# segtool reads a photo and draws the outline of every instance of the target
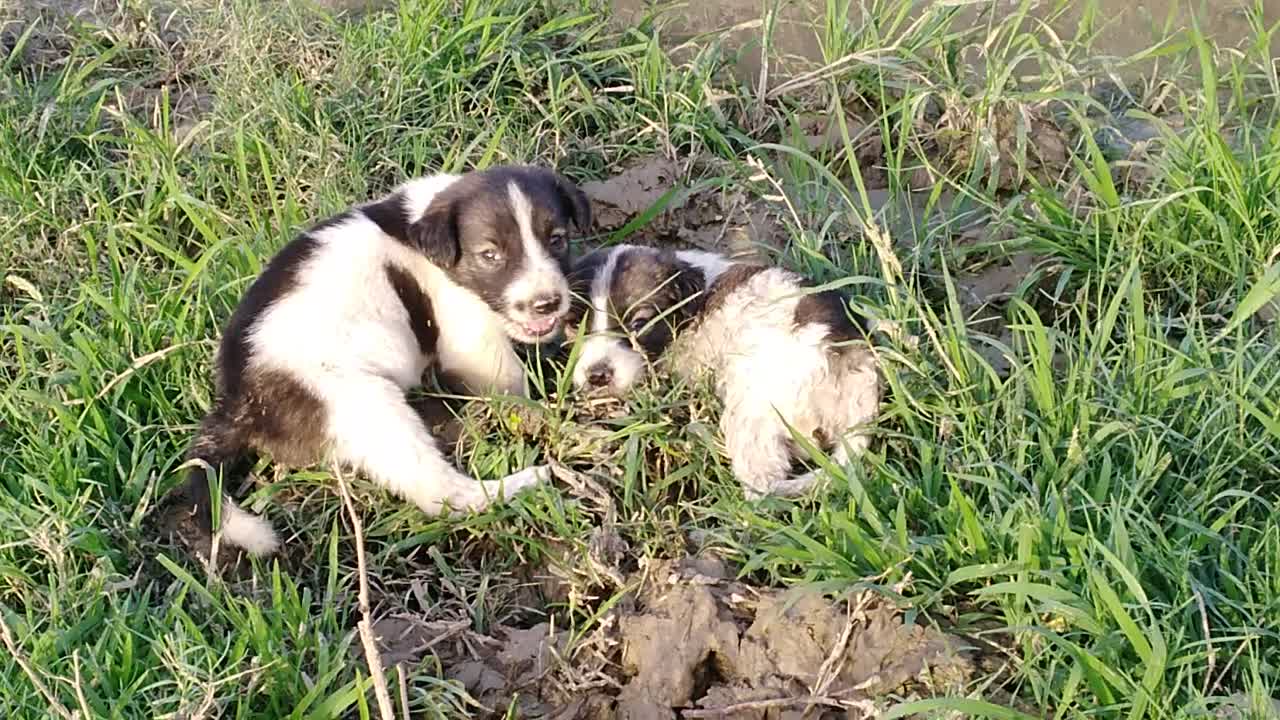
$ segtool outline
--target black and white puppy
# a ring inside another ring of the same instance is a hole
[[[474,510],[547,479],[545,466],[530,467],[499,480],[479,482],[456,470],[405,395],[429,367],[476,394],[528,395],[524,372],[512,342],[540,343],[557,337],[571,302],[566,277],[569,229],[587,230],[591,221],[588,200],[576,186],[548,169],[504,166],[458,176],[444,174],[413,179],[379,200],[359,205],[304,232],[279,251],[248,289],[226,327],[217,357],[217,397],[187,456],[221,468],[261,452],[284,466],[306,466],[329,459],[355,469],[432,515],[448,508]],[[203,469],[194,467],[165,504],[161,527],[204,552],[212,538],[211,495]],[[268,522],[226,499],[221,502],[221,537],[225,542],[258,555],[275,552],[280,542]]]
[[[818,481],[817,470],[792,477],[792,462],[801,454],[788,427],[826,452],[842,467],[869,445],[864,426],[878,415],[879,380],[874,355],[864,346],[850,344],[866,336],[848,316],[843,299],[834,291],[813,292],[801,276],[780,268],[732,263],[722,255],[698,251],[673,251],[630,245],[601,248],[579,259],[570,275],[577,297],[566,328],[572,336],[585,315],[584,334],[573,376],[575,387],[593,393],[622,397],[656,360],[678,375],[691,378],[710,373],[724,406],[721,428],[733,471],[749,500],[769,494],[792,496],[804,493]]]

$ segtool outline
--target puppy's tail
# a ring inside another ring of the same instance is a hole
[[[215,413],[206,419],[186,455],[187,461],[182,482],[172,490],[162,507],[162,524],[168,533],[207,555],[210,551],[214,534],[213,517],[213,498],[206,467],[225,473],[243,465],[248,455],[248,447],[232,425]],[[252,555],[259,556],[270,555],[280,548],[280,540],[268,521],[239,507],[229,495],[222,493],[220,500],[220,522],[221,542],[239,548]]]

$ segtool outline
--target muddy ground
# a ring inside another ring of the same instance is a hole
[[[764,43],[763,24],[759,22],[762,4],[756,0],[719,0],[713,3],[682,3],[660,0],[614,0],[609,4],[619,26],[629,26],[663,8],[678,8],[663,15],[667,43],[674,46],[718,31],[727,33],[727,49],[737,55],[736,72],[744,80],[756,82],[763,72],[778,81],[808,65],[825,61],[816,39],[813,18],[821,18],[825,5],[819,0],[795,0],[783,4],[769,40],[774,54],[767,64],[761,49]],[[1025,8],[1029,13],[1027,24],[1046,21],[1059,38],[1073,37],[1084,15],[1092,11],[1105,20],[1098,22],[1093,45],[1095,53],[1120,58],[1132,56],[1150,47],[1157,39],[1162,25],[1172,15],[1175,23],[1186,26],[1193,11],[1202,31],[1224,45],[1249,41],[1253,36],[1245,10],[1252,4],[1252,0],[1219,0],[1209,3],[1188,3],[1177,0],[1147,0],[1139,4],[1120,0],[1100,0],[1090,10],[1085,3],[1022,3],[1017,0],[997,0],[987,3],[952,3],[952,11],[957,13],[955,28],[973,28],[981,34],[989,16],[1004,18]],[[1270,23],[1280,17],[1280,0],[1262,0],[1263,13]],[[863,3],[850,3],[848,13],[854,23],[862,21]],[[917,19],[931,3],[918,3],[903,26]],[[1280,57],[1280,35],[1272,41],[1272,54]]]
[[[7,62],[9,71],[35,78],[59,72],[74,54],[86,55],[117,44],[129,50],[116,61],[124,63],[125,69],[108,88],[100,121],[104,129],[120,129],[126,116],[152,129],[161,128],[163,103],[168,103],[168,131],[181,142],[214,107],[215,97],[195,70],[213,59],[209,44],[191,43],[194,25],[179,3],[142,6],[122,0],[9,0],[0,7],[0,57],[10,56]],[[128,60],[130,56],[140,58],[135,64]]]
[[[870,718],[898,699],[964,691],[974,674],[990,672],[991,658],[977,652],[977,643],[904,619],[903,611],[882,596],[870,591],[835,597],[813,592],[762,588],[735,581],[724,563],[712,556],[653,562],[622,579],[620,598],[587,635],[575,638],[571,632],[546,621],[526,627],[498,624],[482,634],[470,630],[470,621],[427,620],[411,613],[384,617],[375,624],[384,665],[438,662],[444,676],[465,686],[478,717],[498,717],[514,706],[518,717],[564,720],[603,718],[642,720],[683,717],[776,718]]]

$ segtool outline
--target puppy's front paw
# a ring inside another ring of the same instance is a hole
[[[524,490],[549,481],[551,477],[551,472],[549,467],[544,464],[527,468],[509,475],[498,481],[501,487],[501,492],[504,497],[510,497]]]

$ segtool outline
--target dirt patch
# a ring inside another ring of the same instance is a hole
[[[134,50],[153,50],[170,56],[182,54],[192,33],[188,15],[179,11],[181,7],[168,7],[158,4],[141,6],[116,0],[17,0],[0,11],[0,46],[6,51],[19,53],[10,63],[11,67],[38,75],[60,68],[77,48],[89,40],[109,45],[120,44]]]
[[[826,111],[818,112],[805,112],[798,115],[791,142],[820,157],[826,154],[840,155],[846,152],[851,152],[864,186],[872,190],[883,190],[890,185],[884,145],[880,126],[852,111],[845,110],[842,127],[839,114]],[[831,164],[839,167],[843,162]]]
[[[977,258],[961,262],[952,275],[956,296],[973,348],[1000,378],[1008,377],[1014,368],[1009,354],[1015,344],[1015,335],[1010,326],[1019,322],[1010,315],[1010,305],[1015,298],[1026,302],[1046,324],[1053,325],[1063,309],[1052,298],[1054,284],[1062,267],[1047,257],[1028,252],[1004,252],[1000,247],[1009,240],[1006,229],[993,225],[984,225],[973,228],[955,240],[962,251],[965,245],[979,242],[987,244],[991,249]],[[1066,358],[1059,351],[1053,361],[1056,368],[1061,368]]]
[[[427,622],[406,614],[388,617],[375,624],[385,665],[412,664],[435,658],[444,677],[463,685],[483,716],[499,716],[514,702],[520,717],[640,719],[690,717],[776,718],[795,717],[861,717],[881,710],[898,699],[962,691],[976,672],[973,650],[961,638],[904,620],[901,610],[871,591],[838,598],[815,592],[754,587],[731,579],[723,563],[711,557],[655,562],[626,578],[627,589],[591,633],[575,641],[571,633],[546,621],[523,629],[498,625],[483,635],[470,630],[470,622]]]
[[[980,115],[974,111],[972,103],[961,97],[951,97],[944,102],[945,108],[937,120],[921,117],[919,125],[922,136],[927,137],[926,157],[936,158],[913,173],[909,186],[919,189],[931,187],[941,180],[941,176],[959,177],[979,159],[987,166],[990,186],[1001,191],[1017,191],[1030,176],[1043,184],[1052,184],[1069,169],[1069,137],[1050,114],[1047,105],[1027,105],[1011,101],[995,105]]]
[[[140,6],[115,0],[20,0],[0,11],[0,53],[13,56],[8,62],[11,70],[37,79],[61,71],[77,56],[83,60],[106,48],[118,47],[126,49],[98,72],[113,83],[105,86],[103,128],[119,131],[127,115],[155,130],[161,127],[161,104],[167,97],[169,130],[178,141],[185,139],[201,118],[211,111],[214,99],[195,70],[212,62],[211,47],[196,49],[190,41],[195,32],[192,16],[179,6],[167,7],[159,3]]]
[[[598,232],[615,236],[620,241],[666,247],[694,248],[720,251],[739,259],[760,259],[768,254],[768,249],[782,246],[786,240],[785,228],[778,219],[779,208],[763,200],[751,198],[732,182],[719,182],[713,177],[700,182],[690,182],[691,174],[715,169],[684,166],[658,156],[637,158],[609,179],[585,183],[582,187],[592,204]]]
[[[785,3],[778,7],[775,24],[767,30],[761,20],[764,10],[756,0],[724,0],[714,3],[676,5],[678,12],[666,12],[662,25],[664,46],[674,47],[707,33],[719,33],[730,57],[736,57],[735,76],[754,85],[764,70],[774,83],[825,63],[817,39],[824,21],[823,4],[812,0]],[[1103,0],[1087,10],[1082,2],[1060,6],[1045,2],[1027,7],[1037,23],[1046,21],[1044,43],[1074,35],[1087,12],[1107,20],[1096,25],[1092,49],[1100,54],[1127,57],[1148,49],[1152,45],[1151,20],[1169,18],[1174,27],[1186,27],[1194,14],[1200,29],[1221,44],[1238,45],[1255,37],[1240,1],[1193,4],[1167,0],[1130,3],[1119,0]],[[986,27],[993,8],[999,18],[1019,7],[1018,2],[956,4],[954,22],[947,32],[958,33]],[[657,3],[652,0],[612,0],[613,17],[618,25],[627,28],[659,7],[670,7],[672,3]],[[919,3],[899,23],[899,27],[912,26],[924,13],[937,11],[932,3]],[[864,3],[848,4],[848,25],[856,28],[866,22]],[[1262,0],[1264,18],[1280,17],[1280,0]],[[761,49],[766,31],[777,57],[765,64]],[[1271,56],[1280,56],[1280,38],[1272,38]],[[982,70],[981,61],[966,69],[976,74]],[[899,40],[896,36],[883,39],[887,44]]]

